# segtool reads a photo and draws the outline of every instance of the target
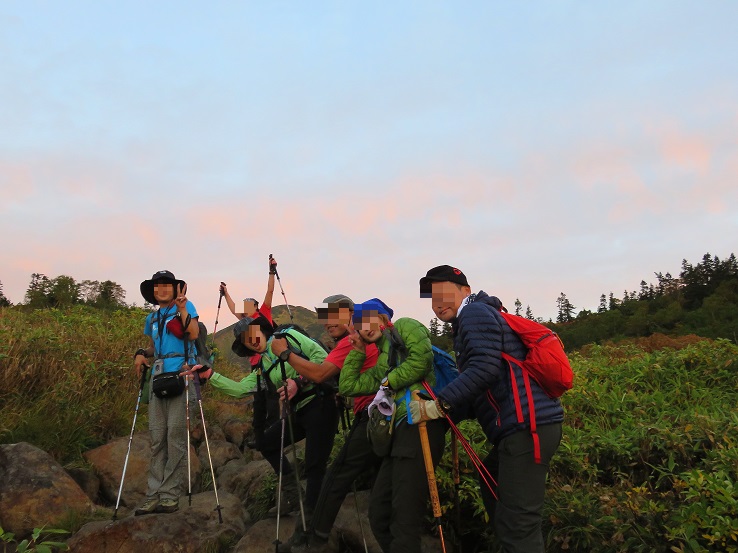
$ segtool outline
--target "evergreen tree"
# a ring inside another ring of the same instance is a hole
[[[606,295],[604,293],[600,296],[600,300],[598,309],[598,313],[602,313],[607,311],[608,310],[607,301]]]
[[[429,328],[431,336],[435,337],[439,335],[439,320],[435,317],[431,319]]]
[[[518,297],[517,299],[516,297],[515,304],[515,315],[520,316],[521,314],[522,308],[522,304]]]
[[[6,297],[3,292],[2,282],[0,282],[0,307],[7,307],[12,305],[8,299]]]
[[[50,289],[47,295],[47,299],[50,306],[55,307],[66,307],[80,302],[79,291],[79,286],[71,276],[61,275],[51,281]]]
[[[51,288],[51,281],[45,275],[38,273],[32,273],[31,277],[31,281],[24,297],[26,305],[36,308],[43,308],[49,306],[49,296]]]
[[[527,305],[526,308],[525,318],[529,319],[530,320],[535,320],[534,315],[533,317],[532,311],[529,305]]]
[[[567,322],[574,320],[574,312],[576,308],[574,307],[563,292],[562,292],[557,300],[558,311],[557,318],[556,322],[560,323]]]
[[[608,305],[608,310],[613,310],[617,308],[619,304],[619,300],[618,299],[614,297],[614,293],[610,291]]]

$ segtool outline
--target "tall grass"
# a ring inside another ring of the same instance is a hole
[[[144,309],[132,308],[108,311],[80,305],[63,310],[49,309],[29,310],[22,307],[0,308],[0,443],[27,441],[45,450],[65,465],[81,464],[83,452],[129,432],[139,383],[133,368],[133,351],[146,345],[148,339],[142,334],[146,313]],[[139,415],[140,427],[146,428],[146,409]]]

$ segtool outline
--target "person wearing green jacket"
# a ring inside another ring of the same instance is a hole
[[[388,454],[384,456],[371,493],[369,516],[371,528],[384,553],[420,553],[420,539],[426,513],[429,491],[418,427],[408,424],[407,404],[414,390],[423,391],[422,380],[434,386],[433,355],[429,330],[419,321],[409,318],[401,318],[392,324],[393,311],[381,300],[374,298],[355,306],[353,321],[356,329],[349,334],[353,349],[345,360],[339,384],[339,393],[347,396],[364,395],[379,391],[372,407],[387,415],[388,408],[394,412],[391,447]],[[434,467],[442,457],[447,427],[445,421],[438,419],[426,424]],[[376,366],[361,373],[368,343],[374,343],[380,351]]]
[[[234,327],[235,339],[232,350],[242,356],[247,357],[256,352],[261,354],[261,370],[255,371],[237,382],[209,369],[199,376],[208,379],[213,387],[233,397],[243,397],[254,392],[261,380],[272,393],[279,393],[280,399],[284,400],[285,390],[292,410],[294,436],[295,442],[306,438],[305,451],[305,474],[306,482],[305,505],[307,511],[311,512],[317,501],[338,425],[338,414],[335,404],[335,390],[329,386],[316,384],[299,375],[286,360],[292,352],[317,364],[322,363],[327,354],[319,344],[295,329],[289,328],[276,335],[273,328],[264,317],[253,318],[247,317],[240,320]],[[281,446],[281,422],[277,421],[266,429],[259,450],[277,474],[280,466],[280,457],[283,453]],[[281,515],[294,510],[298,505],[297,489],[293,477],[286,477],[295,470],[284,456],[283,462],[283,481],[285,485],[285,494],[282,500]],[[285,355],[278,357],[272,352],[271,345],[275,337],[284,337],[290,346]],[[285,435],[285,445],[289,445],[289,435]]]

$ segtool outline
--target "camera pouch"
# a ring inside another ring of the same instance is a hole
[[[383,414],[375,407],[369,416],[367,427],[367,435],[373,450],[377,456],[382,457],[389,455],[392,445],[394,415],[394,411],[390,417]]]
[[[184,379],[180,376],[179,372],[173,372],[163,373],[163,360],[160,359],[155,362],[152,368],[152,375],[151,385],[153,394],[160,399],[166,399],[176,397],[182,394],[185,389],[185,384]]]

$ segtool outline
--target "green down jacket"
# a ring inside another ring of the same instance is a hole
[[[405,401],[414,390],[424,390],[422,383],[423,378],[432,386],[436,383],[433,369],[433,354],[429,330],[419,321],[409,318],[401,318],[394,323],[394,327],[407,348],[407,354],[397,367],[387,374],[390,387],[394,390],[396,407],[395,424],[399,424],[406,416],[407,411]],[[388,357],[391,346],[388,336],[384,335],[375,343],[380,352],[376,365],[362,373],[360,372],[365,360],[365,354],[352,350],[346,358],[339,378],[339,393],[345,396],[355,396],[373,394],[377,392],[389,368]]]

